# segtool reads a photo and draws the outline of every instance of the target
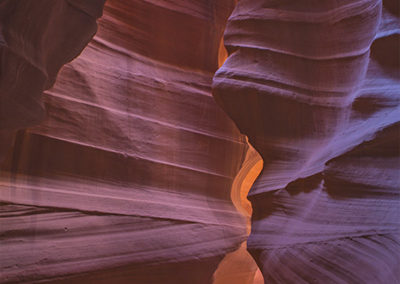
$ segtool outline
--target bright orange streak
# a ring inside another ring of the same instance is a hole
[[[218,67],[220,68],[224,63],[228,56],[228,53],[224,45],[223,37],[220,42],[219,50],[218,55]]]
[[[248,252],[246,242],[243,242],[241,246],[238,250],[226,255],[219,265],[218,268],[214,274],[214,284],[263,284],[264,282],[262,275],[254,260]],[[251,226],[250,217],[251,219],[252,209],[251,204],[247,197],[249,190],[260,173],[263,167],[263,161],[259,155],[249,143],[249,148],[244,162],[232,185],[231,197],[234,204],[238,211],[247,218],[247,234],[250,233]]]

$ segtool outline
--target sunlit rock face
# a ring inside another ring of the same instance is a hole
[[[19,43],[2,48],[11,55],[3,54],[1,79],[2,98],[9,106],[2,108],[2,127],[16,129],[38,124],[17,134],[13,148],[8,153],[3,164],[0,183],[1,211],[0,227],[1,233],[0,258],[1,282],[19,282],[48,281],[62,283],[211,283],[214,272],[223,257],[240,246],[246,235],[246,222],[231,202],[231,185],[245,158],[247,143],[234,124],[215,102],[211,94],[212,77],[218,66],[218,51],[226,20],[233,9],[234,1],[143,1],[109,0],[105,5],[97,34],[78,58],[63,67],[54,86],[42,95],[42,90],[51,86],[59,67],[78,53],[90,39],[96,27],[92,9],[101,11],[103,1],[36,1],[3,1],[0,5],[3,22],[15,22],[16,29],[11,30],[5,25],[1,30],[16,37]],[[8,63],[21,49],[27,68]],[[5,111],[24,114],[19,122]],[[27,105],[20,103],[12,104],[11,96],[22,99]],[[12,13],[3,9],[13,7]],[[16,2],[22,5],[4,5]],[[40,29],[42,23],[46,31]]]
[[[266,283],[399,283],[399,210],[400,168],[399,145],[400,141],[399,10],[395,1],[370,1],[300,1],[242,0],[237,5],[228,22],[224,40],[230,55],[214,77],[213,92],[218,102],[230,116],[264,159],[264,168],[249,193],[253,208],[252,229],[248,242],[248,248],[262,270]]]

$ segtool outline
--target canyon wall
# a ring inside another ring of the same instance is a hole
[[[247,247],[262,270],[266,283],[399,283],[399,236],[400,142],[399,9],[394,1],[370,1],[263,1],[241,0],[230,17],[225,34],[225,43],[230,56],[214,77],[213,92],[217,101],[235,122],[264,160],[264,169],[248,194],[253,207],[252,228]]]
[[[234,6],[234,1],[145,1],[108,0],[104,7],[103,16],[98,22],[98,32],[79,57],[62,68],[53,87],[41,94],[53,84],[59,67],[79,54],[96,30],[95,19],[102,10],[103,1],[52,1],[2,1],[4,43],[2,62],[2,130],[12,132],[18,130],[12,150],[2,147],[4,155],[0,184],[1,196],[1,234],[0,257],[1,283],[41,281],[63,283],[211,283],[217,266],[226,254],[237,249],[246,238],[246,221],[233,205],[231,199],[231,185],[245,158],[248,147],[245,138],[215,102],[211,94],[212,77],[217,68],[220,44],[225,24]],[[10,66],[15,66],[15,72],[10,72]]]

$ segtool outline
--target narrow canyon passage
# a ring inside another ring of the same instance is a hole
[[[256,263],[247,250],[247,239],[241,245],[237,251],[227,254],[220,263],[214,275],[214,284],[260,284],[264,283],[263,277]],[[252,208],[247,196],[251,187],[263,168],[263,162],[261,158],[254,148],[250,146],[241,169],[234,180],[232,187],[231,196],[233,202],[236,208],[247,220],[247,236],[250,232],[251,228],[251,222]]]

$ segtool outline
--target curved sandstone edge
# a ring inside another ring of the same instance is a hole
[[[398,283],[399,250],[399,172],[400,166],[399,141],[400,87],[398,50],[400,25],[398,16],[378,1],[322,1],[311,6],[309,1],[240,1],[228,22],[224,40],[230,55],[214,77],[212,94],[263,158],[265,167],[248,194],[253,206],[252,229],[247,245],[263,273],[265,281],[269,283],[327,283]]]
[[[13,129],[24,128],[38,123],[43,118],[44,112],[41,97],[43,91],[51,87],[60,68],[66,63],[77,57],[94,35],[97,29],[96,19],[100,17],[105,0],[95,0],[89,5],[83,1],[77,0],[73,1],[59,0],[54,1],[44,0],[35,1],[29,0],[21,1],[2,1],[0,8],[1,22],[2,26],[1,33],[1,64],[2,74],[0,84],[0,97],[1,101],[0,124],[0,129]]]

